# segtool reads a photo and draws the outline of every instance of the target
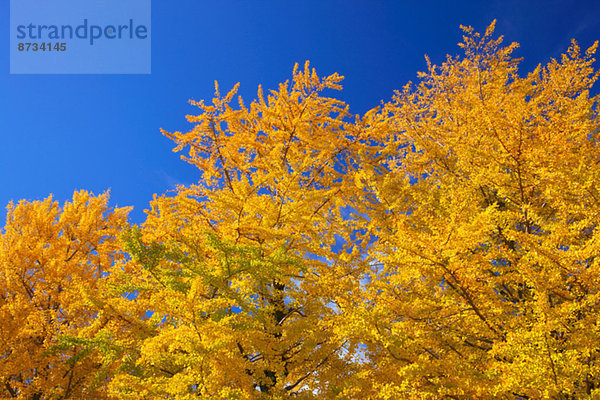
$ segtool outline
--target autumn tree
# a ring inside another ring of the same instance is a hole
[[[482,36],[464,27],[463,56],[449,57],[441,66],[430,65],[417,84],[404,86],[370,123],[371,146],[360,162],[360,177],[364,187],[363,225],[376,239],[368,255],[372,268],[367,283],[344,302],[344,313],[355,315],[345,320],[348,334],[362,340],[366,346],[358,396],[374,398],[544,398],[565,399],[586,398],[600,395],[600,338],[598,329],[600,268],[599,258],[600,164],[598,97],[589,93],[598,75],[592,66],[596,44],[583,53],[574,41],[564,55],[524,76],[518,75],[519,60],[511,56],[517,45],[502,46],[502,38],[493,38],[493,23]]]
[[[141,353],[134,355],[139,371],[119,374],[111,384],[113,393],[120,398],[191,398],[277,398],[293,396],[300,398],[321,398],[328,393],[334,393],[352,371],[351,343],[333,332],[333,321],[338,311],[333,301],[334,290],[342,290],[344,278],[353,274],[349,260],[358,255],[340,251],[341,243],[351,243],[352,231],[341,212],[344,207],[342,194],[347,188],[356,145],[363,130],[362,120],[348,122],[348,107],[340,101],[323,95],[324,90],[339,89],[340,76],[319,77],[306,63],[304,70],[294,68],[293,81],[284,83],[267,95],[259,88],[257,99],[247,106],[240,97],[237,106],[231,105],[238,86],[222,97],[217,89],[213,103],[190,102],[201,110],[199,115],[186,117],[194,126],[190,132],[162,132],[177,143],[176,152],[186,148],[188,153],[183,159],[199,168],[199,184],[178,188],[176,195],[155,197],[143,226],[126,231],[123,241],[141,277],[134,302],[152,311],[156,334],[140,340]]]
[[[462,56],[448,57],[439,67],[430,63],[416,85],[408,84],[386,104],[354,118],[345,103],[327,96],[331,89],[340,89],[341,76],[320,77],[307,66],[294,69],[292,79],[265,95],[260,87],[253,103],[234,102],[237,86],[223,97],[217,88],[213,102],[193,101],[200,114],[186,117],[193,126],[189,132],[163,132],[199,171],[199,182],[154,199],[141,226],[125,226],[126,209],[106,209],[106,197],[78,193],[62,210],[51,200],[9,206],[7,224],[0,238],[0,312],[2,396],[23,398],[216,399],[368,399],[437,398],[575,399],[600,397],[600,273],[598,220],[600,213],[600,167],[598,98],[590,93],[598,75],[593,68],[596,45],[583,52],[574,41],[563,56],[521,77],[514,44],[504,46],[491,25],[482,36],[465,26]]]
[[[61,207],[50,197],[42,201],[11,203],[8,207],[6,224],[0,235],[0,394],[3,398],[33,399],[104,398],[104,381],[94,382],[101,365],[94,348],[80,345],[76,339],[90,333],[88,329],[97,316],[97,309],[84,299],[98,288],[97,283],[103,275],[109,273],[120,252],[115,240],[127,218],[128,208],[108,209],[108,194],[97,196],[81,191],[74,194],[72,200]]]

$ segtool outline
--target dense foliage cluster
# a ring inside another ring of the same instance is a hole
[[[350,115],[348,105],[325,94],[340,87],[341,75],[320,77],[307,66],[293,69],[293,78],[249,104],[234,100],[238,86],[222,97],[218,89],[212,103],[194,102],[200,113],[186,118],[194,127],[188,132],[163,132],[199,171],[198,183],[153,199],[143,225],[127,224],[128,209],[109,209],[107,194],[97,196],[81,191],[62,207],[51,200],[10,204],[0,243],[0,396],[7,399],[362,399],[441,398],[571,399],[600,397],[600,158],[598,98],[589,94],[598,75],[593,68],[595,45],[583,53],[574,41],[564,56],[522,77],[512,53],[517,44],[503,46],[501,38],[493,38],[493,23],[482,36],[464,27],[463,56],[447,58],[441,66],[429,64],[416,85],[408,84],[389,101],[361,116]]]

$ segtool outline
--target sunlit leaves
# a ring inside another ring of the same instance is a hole
[[[328,95],[342,86],[339,74],[321,77],[307,65],[293,68],[292,79],[267,92],[259,87],[256,100],[248,103],[237,97],[238,84],[224,96],[216,83],[213,101],[190,101],[200,111],[186,118],[193,126],[186,132],[164,132],[199,173],[198,183],[153,199],[144,224],[125,227],[126,209],[106,209],[106,195],[94,197],[82,191],[61,209],[51,200],[9,206],[7,223],[0,241],[0,301],[3,396],[27,398],[109,397],[124,399],[154,398],[263,399],[534,398],[574,399],[598,396],[600,385],[599,257],[600,173],[598,98],[593,95],[595,45],[583,52],[574,41],[563,56],[522,75],[514,44],[504,46],[492,23],[483,35],[463,26],[462,56],[449,57],[439,67],[429,62],[416,84],[407,84],[388,102],[359,116],[350,116],[348,105]]]
[[[107,205],[108,194],[97,196],[82,191],[74,193],[73,200],[61,207],[50,197],[43,201],[9,204],[6,224],[0,238],[0,336],[2,340],[0,344],[0,376],[3,382],[0,392],[4,397],[33,398],[65,398],[93,396],[104,397],[104,386],[94,379],[100,371],[98,349],[77,339],[84,338],[98,316],[96,307],[88,301],[85,294],[97,292],[99,279],[110,272],[120,253],[115,240],[127,216],[128,208],[110,210]]]
[[[377,236],[371,256],[382,272],[356,295],[369,299],[355,315],[369,324],[348,326],[367,340],[365,368],[374,379],[390,381],[386,387],[411,396],[497,397],[576,398],[590,394],[599,384],[592,372],[598,368],[597,304],[597,279],[598,203],[599,163],[597,99],[588,92],[598,76],[591,67],[596,44],[583,54],[574,41],[560,61],[555,60],[522,78],[518,73],[518,60],[512,57],[516,44],[503,47],[501,38],[493,39],[493,23],[483,36],[466,27],[462,57],[450,57],[440,66],[429,65],[417,86],[406,86],[384,109],[378,120],[396,134],[381,138],[385,149],[395,149],[402,154],[401,162],[386,165],[390,172],[372,177],[370,187],[379,199],[368,210],[370,227]]]

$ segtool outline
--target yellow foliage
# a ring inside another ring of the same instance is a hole
[[[74,193],[73,200],[62,207],[50,197],[43,201],[11,203],[8,207],[7,221],[0,238],[0,349],[1,360],[0,364],[1,394],[3,398],[35,399],[82,398],[104,398],[104,388],[93,381],[99,367],[99,360],[93,349],[81,345],[75,340],[95,319],[96,310],[82,298],[82,292],[98,291],[97,281],[109,272],[120,254],[115,239],[126,219],[128,210],[124,208],[111,210],[107,207],[108,194],[97,196],[82,191]],[[63,336],[71,336],[71,341],[61,340]]]
[[[575,41],[563,57],[521,78],[518,74],[518,61],[510,56],[517,44],[502,47],[502,39],[492,39],[493,24],[482,37],[465,27],[464,57],[450,57],[440,66],[431,65],[416,86],[407,86],[385,107],[372,126],[379,127],[374,136],[381,151],[389,155],[378,164],[384,172],[371,177],[368,185],[357,185],[364,193],[365,226],[377,238],[368,257],[378,268],[367,285],[357,286],[353,296],[370,301],[350,305],[344,310],[367,324],[346,326],[366,344],[366,362],[360,366],[369,372],[373,392],[386,399],[393,392],[395,397],[454,398],[585,398],[598,386],[598,277],[599,161],[597,99],[588,94],[597,77],[592,66],[596,45],[582,54]]]
[[[267,92],[259,87],[256,100],[248,104],[236,97],[238,84],[223,97],[216,83],[213,101],[190,101],[200,112],[186,117],[193,127],[186,133],[162,131],[199,171],[199,183],[153,199],[142,226],[125,226],[126,209],[107,210],[107,195],[94,197],[82,191],[61,209],[51,200],[9,206],[7,223],[0,239],[0,312],[2,396],[23,398],[216,399],[458,399],[595,398],[600,386],[600,265],[599,261],[600,169],[598,97],[590,95],[598,74],[593,67],[596,45],[583,52],[574,41],[563,56],[521,77],[514,44],[504,46],[491,24],[483,36],[464,26],[463,56],[449,57],[439,67],[430,62],[416,84],[408,84],[387,103],[360,116],[350,116],[348,105],[326,94],[341,89],[341,75],[318,76],[315,69],[294,67],[292,79]]]

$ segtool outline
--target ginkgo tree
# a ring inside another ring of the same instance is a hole
[[[154,313],[157,333],[140,341],[141,351],[137,356],[138,374],[119,374],[111,384],[115,395],[131,398],[138,396],[186,398],[191,394],[206,398],[276,398],[293,395],[302,398],[313,398],[337,390],[334,386],[352,371],[352,360],[344,356],[351,351],[352,343],[331,333],[337,312],[331,293],[339,288],[339,277],[352,275],[349,260],[358,255],[339,251],[340,243],[350,243],[352,232],[341,213],[353,157],[363,128],[362,121],[347,122],[348,108],[342,102],[322,95],[325,89],[338,89],[341,78],[336,74],[321,79],[306,63],[304,70],[294,69],[293,80],[282,84],[266,97],[259,87],[258,98],[247,107],[240,97],[236,108],[231,104],[238,86],[222,97],[217,89],[213,103],[193,102],[202,113],[187,118],[195,127],[187,133],[162,132],[177,143],[177,150],[189,148],[185,160],[198,167],[201,175],[199,184],[178,188],[176,195],[156,197],[142,226],[124,233],[123,242],[144,279],[137,288],[136,302]]]
[[[94,196],[84,191],[74,193],[72,201],[66,202],[62,208],[50,197],[42,201],[11,203],[8,207],[6,224],[0,235],[0,377],[0,396],[4,398],[33,399],[106,398],[105,381],[96,379],[101,371],[102,361],[96,349],[82,344],[90,333],[89,328],[98,317],[98,309],[86,301],[87,295],[98,291],[101,277],[109,273],[122,254],[116,240],[127,218],[128,208],[109,209],[108,194]]]
[[[292,79],[266,94],[261,90],[249,106],[236,96],[237,85],[223,97],[218,88],[211,103],[191,101],[200,114],[186,117],[193,127],[186,133],[162,131],[199,171],[198,184],[178,187],[175,193],[155,197],[141,226],[125,225],[126,209],[106,209],[106,198],[79,193],[61,210],[50,200],[9,206],[7,224],[0,239],[0,309],[2,341],[1,393],[6,398],[225,399],[383,399],[442,398],[571,399],[600,397],[599,261],[600,169],[598,98],[591,93],[598,74],[593,67],[596,44],[583,52],[574,41],[563,56],[522,76],[514,54],[517,44],[505,45],[494,34],[494,23],[481,35],[464,26],[463,54],[427,68],[416,84],[408,84],[389,101],[360,117],[350,115],[348,105],[328,95],[341,87],[341,75],[319,76],[307,65],[294,68]]]
[[[482,36],[464,27],[463,56],[449,57],[440,67],[430,64],[417,85],[406,85],[369,125],[377,156],[360,160],[368,179],[363,203],[364,225],[377,238],[367,256],[372,267],[368,281],[353,295],[360,300],[346,301],[347,332],[365,342],[366,362],[362,364],[364,396],[386,398],[541,398],[572,399],[600,395],[599,278],[600,163],[598,98],[589,93],[598,75],[592,66],[596,43],[584,53],[574,41],[564,55],[522,77],[518,72],[519,60],[512,57],[516,44],[502,46],[502,38],[493,38],[493,23]]]

